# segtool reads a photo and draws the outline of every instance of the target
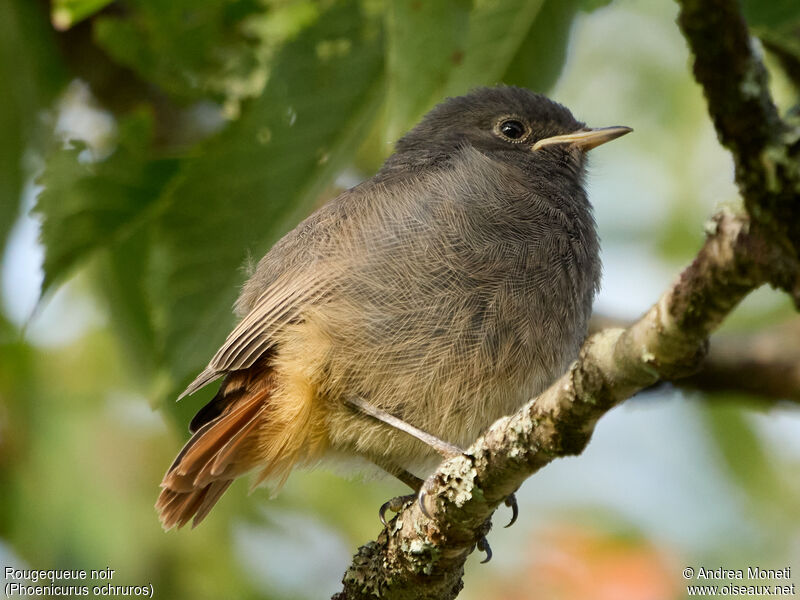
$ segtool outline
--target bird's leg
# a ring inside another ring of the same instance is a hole
[[[361,412],[387,424],[394,428],[404,432],[424,443],[433,449],[446,459],[463,454],[463,449],[455,445],[440,439],[435,436],[412,425],[370,404],[362,399],[357,397],[345,399],[347,403]]]
[[[372,462],[410,487],[416,493],[393,497],[379,507],[379,517],[384,527],[389,527],[384,514],[389,510],[396,513],[403,509],[406,503],[416,499],[421,511],[426,517],[432,518],[426,506],[427,493],[425,481],[386,459],[377,457],[371,457]],[[433,448],[446,459],[463,453],[462,449],[405,422],[398,418],[367,403],[359,398],[347,399],[348,404],[360,411],[414,437]],[[485,535],[481,535],[476,544],[478,549],[487,554],[482,564],[490,561],[492,557],[492,550]],[[518,513],[515,495],[511,494],[505,501],[506,505],[512,507],[513,515],[507,527],[513,524]]]
[[[421,441],[433,449],[446,459],[463,454],[463,449],[455,445],[445,441],[398,418],[393,415],[374,406],[358,397],[352,397],[345,400],[351,407]],[[426,495],[423,480],[385,460],[373,460],[376,464],[408,485],[416,492],[418,502],[421,510],[426,517],[431,518],[425,503]],[[386,525],[384,515],[387,508],[397,512],[410,497],[406,496],[399,496],[391,499],[380,508],[381,522]]]
[[[384,514],[389,510],[396,513],[400,511],[406,503],[415,499],[419,501],[421,490],[423,489],[424,481],[406,470],[383,458],[370,458],[374,463],[382,469],[410,487],[415,492],[412,494],[392,497],[379,508],[379,517],[384,527],[389,527]],[[420,504],[421,511],[428,516],[426,510],[422,504]]]
[[[396,513],[401,511],[406,503],[417,500],[421,511],[426,517],[431,518],[425,504],[426,493],[425,488],[426,482],[384,458],[372,457],[372,462],[388,473],[392,475],[415,491],[414,494],[392,497],[379,508],[379,517],[383,525],[388,528],[388,524],[385,517],[386,510],[390,510]],[[484,533],[478,540],[476,545],[479,551],[486,553],[486,557],[481,563],[488,563],[492,557],[492,550]],[[516,501],[513,494],[506,499],[506,504],[510,506],[509,500],[513,499],[514,515],[509,526],[516,520]]]
[[[463,454],[463,449],[418,428],[372,405],[357,396],[345,400],[348,404],[359,411],[385,423],[423,442],[436,451],[446,459]],[[425,502],[426,494],[422,480],[396,466],[376,463],[383,469],[399,479],[417,492],[419,504],[424,515],[429,517]],[[509,527],[514,524],[518,516],[518,506],[514,492],[505,499],[504,504],[512,509],[512,518],[505,527]],[[381,520],[386,525],[383,515],[389,503],[385,503],[381,508]],[[403,477],[409,477],[413,479],[415,483],[411,483]],[[392,502],[404,497],[400,496],[389,500]],[[397,474],[397,470],[403,471],[403,476]],[[402,501],[398,506],[402,508]]]

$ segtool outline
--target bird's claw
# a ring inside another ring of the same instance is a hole
[[[414,493],[409,495],[399,496],[391,498],[386,502],[382,504],[379,510],[379,517],[384,527],[388,527],[388,523],[385,517],[385,513],[389,510],[396,513],[401,511],[403,507],[407,502],[412,501],[417,497]]]
[[[507,528],[513,525],[516,521],[519,513],[518,505],[514,492],[505,498],[504,504],[512,509],[512,516],[510,521],[505,527]]]
[[[487,563],[491,560],[492,556],[492,551],[487,539],[485,536],[481,536],[478,540],[476,545],[478,550],[486,553],[485,559],[481,561],[481,565]]]
[[[418,505],[422,513],[426,518],[430,519],[432,518],[426,506],[427,492],[424,485],[420,487],[420,489],[417,498]]]
[[[393,512],[397,512],[401,511],[406,503],[410,501],[416,500],[422,514],[428,518],[432,518],[427,507],[427,503],[428,493],[424,484],[417,494],[392,497],[379,508],[379,516],[384,527],[388,527],[388,523],[385,517],[385,513],[389,510]],[[476,546],[478,550],[486,554],[485,558],[481,562],[481,564],[489,563],[493,555],[490,545],[485,535],[483,535],[476,541]],[[515,523],[519,513],[518,504],[514,493],[512,493],[505,499],[504,504],[512,509],[512,516],[510,522],[504,527],[509,527]]]
[[[516,522],[519,512],[518,505],[514,492],[505,498],[504,504],[512,509],[512,516],[510,522],[504,527],[509,527]],[[478,540],[476,544],[478,550],[486,553],[486,557],[481,562],[481,564],[489,563],[493,556],[491,548],[485,535],[482,535]]]
[[[406,503],[411,501],[416,500],[423,515],[429,519],[432,518],[427,505],[428,493],[426,489],[427,482],[421,485],[417,494],[413,494],[393,497],[383,504],[379,510],[379,516],[384,527],[388,527],[388,523],[385,515],[388,510],[396,513],[401,511]]]

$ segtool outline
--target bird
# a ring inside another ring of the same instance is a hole
[[[216,396],[190,420],[190,437],[164,475],[156,507],[165,530],[201,522],[236,478],[255,472],[253,487],[265,481],[279,490],[293,469],[332,462],[368,466],[394,476],[419,493],[425,478],[443,458],[456,455],[496,419],[511,413],[548,387],[570,365],[585,337],[601,273],[598,234],[585,187],[587,151],[633,130],[620,126],[590,129],[561,104],[525,88],[495,85],[443,100],[395,144],[394,151],[376,174],[324,204],[279,241],[261,259],[242,288],[234,309],[240,320],[209,363],[179,398],[187,396],[222,377]]]

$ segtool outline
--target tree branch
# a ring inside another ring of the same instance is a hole
[[[771,331],[747,335],[727,335],[712,340],[711,349],[699,372],[680,381],[678,385],[691,387],[706,391],[741,392],[775,400],[789,400],[800,403],[800,321],[795,320]]]
[[[557,457],[578,454],[586,447],[598,419],[621,401],[662,379],[674,379],[695,372],[706,350],[708,336],[749,292],[766,282],[790,291],[800,307],[800,268],[796,253],[800,237],[800,160],[800,132],[781,122],[767,91],[765,70],[750,46],[747,30],[735,0],[681,0],[680,24],[696,58],[695,75],[706,91],[710,111],[721,140],[735,156],[738,183],[745,200],[746,216],[722,212],[709,223],[707,240],[690,266],[643,317],[626,329],[608,329],[589,337],[568,372],[512,416],[498,420],[462,455],[444,462],[426,483],[429,518],[424,516],[416,502],[409,504],[375,540],[360,548],[343,580],[344,588],[335,599],[375,598],[453,599],[461,589],[464,561],[478,539],[488,531],[490,515],[524,480]]]
[[[800,255],[800,206],[797,201],[800,177],[800,130],[781,120],[767,86],[768,75],[762,62],[753,50],[747,25],[742,16],[738,2],[731,0],[677,0],[681,7],[678,23],[694,57],[693,70],[696,80],[702,85],[720,142],[731,151],[735,164],[736,179],[748,213],[752,219],[769,227],[782,237],[782,241],[796,256]],[[800,308],[800,289],[788,290]]]
[[[746,393],[769,400],[788,400],[800,403],[800,319],[795,319],[756,333],[722,334],[711,338],[709,350],[698,371],[694,374],[673,382],[678,386],[702,391]],[[630,321],[594,314],[590,326],[590,333],[596,333],[611,327],[623,328],[631,325]]]

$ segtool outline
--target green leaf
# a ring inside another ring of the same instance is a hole
[[[763,510],[763,514],[773,514],[776,509],[787,509],[794,504],[793,496],[782,480],[780,468],[774,464],[746,413],[749,407],[740,403],[732,403],[730,398],[717,395],[702,407],[701,412],[708,427],[711,440],[715,442],[722,461],[731,479],[735,483],[746,493],[753,503],[754,508]]]
[[[114,0],[54,0],[52,4],[51,13],[51,18],[53,25],[56,29],[63,30],[68,29],[79,22],[93,15],[112,2]]]
[[[27,147],[34,139],[38,112],[47,105],[64,82],[64,78],[59,57],[53,44],[45,13],[39,10],[38,4],[27,0],[3,0],[0,4],[0,78],[3,88],[0,98],[0,198],[0,253],[4,247],[6,237],[17,215],[24,176],[23,156]]]
[[[453,68],[446,90],[446,96],[460,95],[477,86],[501,83],[514,83],[537,90],[545,90],[555,82],[563,65],[571,22],[577,10],[589,12],[608,4],[611,0],[477,0],[469,19],[469,33],[463,60]]]
[[[132,69],[145,80],[156,85],[179,100],[188,101],[212,96],[219,99],[244,96],[259,91],[263,80],[253,38],[244,31],[247,19],[263,10],[258,0],[204,0],[200,2],[196,0],[129,0],[124,16],[99,16],[93,23],[96,42],[117,62]]]
[[[761,28],[755,30],[764,46],[768,50],[777,58],[780,65],[794,87],[796,94],[796,101],[800,102],[800,25],[796,25],[794,29],[788,29],[784,31]],[[793,110],[795,121],[800,113],[800,104],[797,104]]]
[[[578,0],[578,7],[581,11],[586,12],[592,12],[599,9],[611,4],[612,0]]]
[[[756,0],[744,0],[742,6],[746,19],[754,34],[760,38],[765,47],[777,57],[780,63],[796,90],[800,91],[800,3],[795,0],[772,0],[768,2]]]
[[[122,349],[127,352],[127,363],[131,366],[133,373],[144,381],[150,380],[161,361],[155,331],[153,309],[150,293],[149,276],[152,229],[148,224],[136,229],[134,233],[118,241],[101,252],[96,282],[107,303],[107,307],[111,318],[110,323],[116,334],[116,338],[123,341]]]
[[[746,19],[750,27],[780,30],[797,25],[800,20],[800,3],[796,0],[742,0],[742,8]]]
[[[383,93],[382,44],[378,23],[362,18],[355,2],[337,3],[277,54],[269,81],[261,97],[245,106],[241,118],[207,144],[187,166],[165,200],[167,207],[158,226],[163,245],[160,263],[165,272],[165,286],[159,293],[164,311],[162,326],[168,363],[179,381],[191,375],[204,366],[233,325],[231,307],[246,273],[241,270],[250,253],[257,257],[309,211],[333,176],[350,160],[373,119]]]
[[[441,95],[441,90],[447,82],[451,69],[463,59],[468,27],[468,22],[471,0],[440,0],[429,2],[417,0],[393,0],[388,3],[385,13],[387,40],[387,118],[386,140],[395,141],[427,111],[435,98]]]
[[[566,57],[570,30],[575,15],[583,3],[579,0],[546,0],[543,5],[516,54],[503,79],[505,83],[522,86],[544,94],[555,84],[562,70]]]
[[[531,27],[543,4],[543,0],[482,0],[477,2],[469,17],[469,31],[463,60],[453,68],[450,78],[445,90],[446,97],[460,95],[477,86],[498,84],[508,68]]]
[[[39,180],[44,189],[38,197],[35,209],[42,217],[41,239],[45,247],[43,294],[68,274],[73,267],[99,249],[108,247],[129,233],[144,219],[146,211],[158,196],[161,189],[176,171],[177,161],[173,159],[149,159],[147,155],[150,143],[151,125],[149,118],[140,112],[119,123],[119,146],[111,156],[101,162],[93,163],[82,160],[81,155],[85,148],[82,143],[76,142],[55,152],[48,158],[45,169]]]

